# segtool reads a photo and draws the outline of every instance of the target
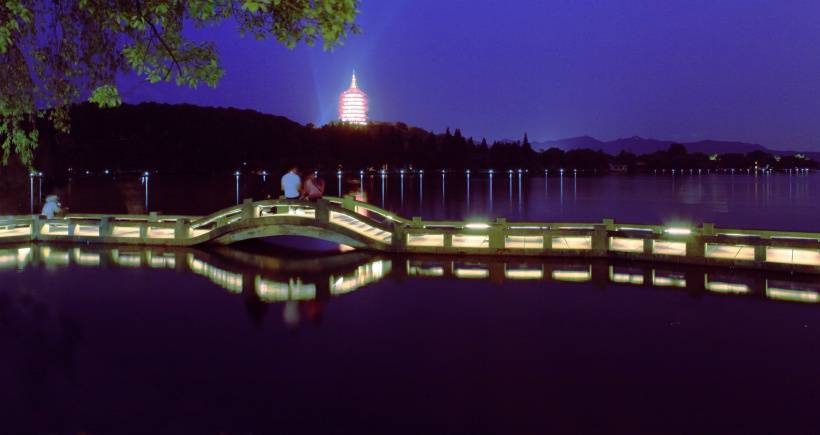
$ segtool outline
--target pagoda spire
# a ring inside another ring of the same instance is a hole
[[[350,88],[354,89],[358,89],[356,76],[355,74],[355,70],[354,70],[352,75],[352,79]]]

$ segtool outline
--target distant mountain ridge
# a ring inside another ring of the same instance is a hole
[[[585,148],[595,150],[601,150],[609,154],[615,155],[623,151],[628,151],[638,155],[667,149],[671,143],[682,143],[689,152],[699,152],[708,154],[717,153],[747,153],[755,151],[761,151],[776,155],[793,155],[801,151],[785,151],[769,149],[762,145],[735,141],[727,141],[705,140],[694,142],[682,142],[644,138],[637,136],[617,139],[605,142],[590,136],[584,136],[537,142],[532,143],[533,148],[537,150],[544,150],[550,148],[558,148],[566,151]],[[800,152],[816,160],[820,160],[820,152]]]

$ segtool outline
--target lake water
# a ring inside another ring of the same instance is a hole
[[[820,174],[705,174],[669,174],[625,176],[559,175],[496,173],[491,180],[487,173],[470,175],[452,172],[445,174],[429,173],[417,174],[346,174],[339,180],[335,174],[325,175],[328,196],[364,191],[363,199],[405,216],[421,216],[427,219],[492,219],[505,216],[509,221],[597,222],[604,218],[612,218],[619,222],[642,224],[711,222],[725,228],[773,229],[807,231],[820,231]],[[149,177],[148,186],[135,174],[115,177],[75,177],[61,190],[63,202],[77,212],[144,213],[147,196],[149,210],[173,214],[207,214],[235,203],[237,197],[261,199],[268,195],[279,196],[278,177],[244,174],[238,178],[231,174],[190,176],[155,174]]]
[[[205,433],[246,434],[269,433],[487,433],[763,433],[816,434],[816,408],[820,386],[820,276],[655,264],[564,259],[386,256],[360,252],[330,254],[288,252],[263,241],[229,247],[190,249],[49,245],[0,246],[0,395],[1,433]],[[494,175],[471,175],[468,192],[466,174],[416,176],[362,177],[366,200],[407,216],[446,219],[507,217],[511,220],[597,221],[604,217],[633,223],[710,222],[727,227],[820,230],[820,175],[805,175],[563,176]],[[235,203],[237,182],[233,176],[173,177],[160,175],[149,177],[148,209],[201,215]],[[63,200],[77,212],[143,212],[145,187],[137,177],[93,178],[74,178]],[[274,181],[241,176],[239,197],[278,195]],[[360,180],[355,173],[341,183],[342,193],[359,190]],[[331,176],[327,193],[338,188]]]
[[[396,257],[354,253],[318,256],[283,253],[262,242],[205,250],[47,245],[21,245],[0,249],[0,350],[0,402],[5,433],[710,433],[813,433],[815,426],[820,373],[820,277],[660,265],[539,259],[476,260],[444,257]]]

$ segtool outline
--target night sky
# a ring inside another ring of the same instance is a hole
[[[170,85],[122,84],[126,102],[155,101],[249,108],[319,125],[335,119],[338,94],[348,86],[352,70],[356,70],[361,88],[369,95],[371,120],[399,121],[437,131],[458,127],[468,136],[518,140],[526,130],[531,140],[555,139],[587,134],[603,140],[634,136],[683,141],[707,139],[748,141],[779,149],[820,150],[820,2],[732,0],[660,1],[364,0],[358,22],[364,31],[330,53],[303,45],[291,51],[273,42],[240,38],[232,24],[189,33],[199,38],[216,39],[226,75],[217,88],[191,90]]]

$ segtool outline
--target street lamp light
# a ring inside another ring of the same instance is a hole
[[[239,203],[240,191],[239,183],[241,172],[238,170],[234,172],[235,178],[235,185],[236,197],[236,201],[237,205]]]
[[[32,214],[33,216],[34,210],[34,195],[33,190],[35,173],[31,171],[29,175],[30,179],[30,214]]]
[[[149,172],[145,170],[142,177],[144,185],[144,199],[146,213],[148,211],[149,201],[148,191],[149,177]]]

